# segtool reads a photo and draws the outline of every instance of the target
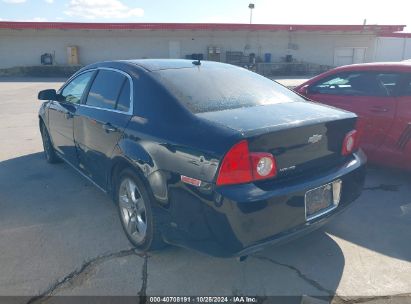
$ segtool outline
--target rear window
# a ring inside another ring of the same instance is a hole
[[[161,83],[186,107],[193,113],[197,113],[219,111],[244,107],[248,107],[288,102],[299,101],[304,100],[293,92],[278,84],[262,76],[244,69],[232,66],[215,66],[213,67],[207,67],[161,70],[154,72]]]

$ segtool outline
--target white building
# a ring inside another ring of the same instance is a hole
[[[376,47],[376,52],[375,61],[399,61],[411,59],[411,33],[387,33],[389,34],[384,34],[377,38]]]
[[[328,66],[337,66],[353,63],[368,62],[383,57],[377,49],[381,37],[403,30],[405,26],[399,25],[278,25],[258,24],[208,24],[112,23],[67,23],[45,22],[0,22],[0,68],[8,68],[18,66],[31,66],[40,65],[41,55],[45,53],[52,54],[54,65],[79,64],[83,65],[102,60],[139,58],[184,58],[192,54],[203,54],[204,59],[226,62],[232,62],[237,60],[248,61],[250,54],[254,54],[257,61],[263,62],[282,63],[286,61]],[[393,45],[387,48],[388,52],[397,52],[397,46]]]

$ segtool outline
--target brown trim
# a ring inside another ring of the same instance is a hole
[[[369,31],[382,34],[389,34],[395,32],[402,31],[406,25],[312,25],[290,24],[241,24],[219,23],[81,23],[59,22],[22,22],[0,21],[0,29],[42,29],[83,30],[194,30],[239,31],[321,31],[332,32],[336,31],[357,32]]]

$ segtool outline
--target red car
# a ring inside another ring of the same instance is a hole
[[[355,112],[359,117],[357,129],[360,130],[360,145],[366,153],[370,162],[388,166],[411,170],[411,62],[400,62],[396,63],[374,63],[350,65],[336,68],[315,77],[295,88],[296,91],[314,101]]]

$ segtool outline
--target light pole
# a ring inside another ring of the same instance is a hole
[[[252,24],[252,12],[255,7],[256,6],[252,3],[250,3],[248,7],[249,7],[250,11],[250,24]]]

